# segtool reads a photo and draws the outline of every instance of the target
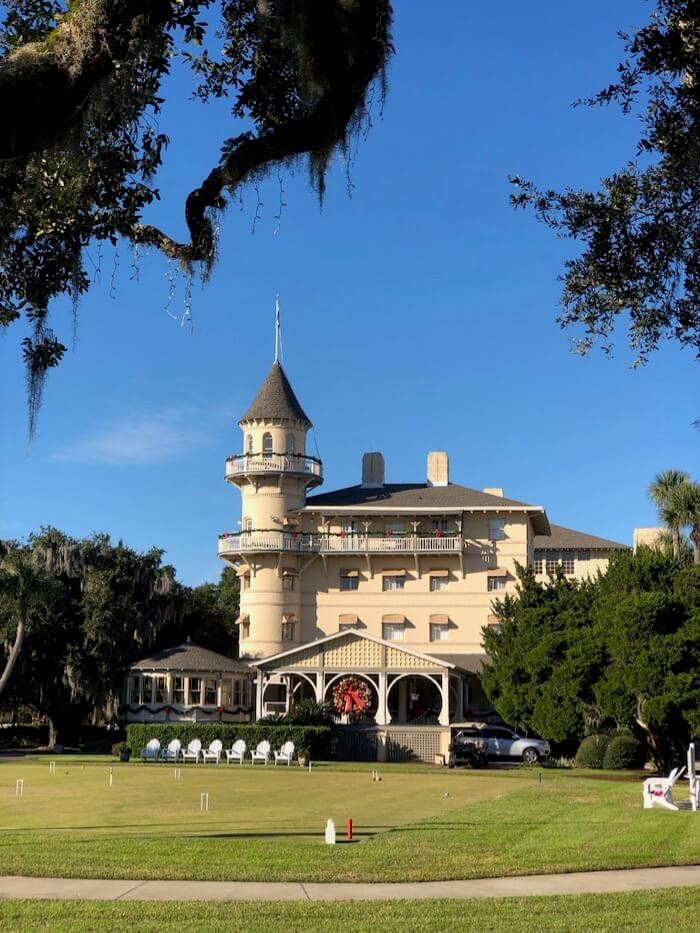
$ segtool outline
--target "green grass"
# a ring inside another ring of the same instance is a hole
[[[182,781],[175,781],[173,766],[114,763],[114,787],[108,787],[109,759],[58,759],[57,774],[49,775],[47,759],[0,762],[0,873],[93,878],[193,879],[279,881],[411,881],[484,877],[530,873],[700,863],[699,817],[689,812],[643,811],[640,780],[601,780],[576,772],[545,771],[539,784],[536,771],[486,772],[447,771],[427,766],[384,766],[381,784],[371,784],[368,765],[318,766],[310,774],[298,768],[182,767]],[[330,815],[342,831],[348,816],[354,819],[356,843],[326,847],[322,831]],[[200,790],[210,794],[210,812],[200,813]],[[15,797],[15,779],[25,778],[25,796]]]
[[[697,909],[700,887],[602,895],[560,896],[504,899],[383,902],[320,902],[203,903],[0,901],[0,927],[4,932],[50,930],[54,933],[91,929],[152,931],[270,931],[364,931],[373,927],[383,931],[478,931],[482,933],[539,933],[543,930],[594,933],[598,931],[693,931],[697,929]]]

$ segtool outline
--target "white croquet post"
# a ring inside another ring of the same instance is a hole
[[[24,779],[16,779],[16,796],[23,797],[24,783]]]
[[[181,769],[179,768],[175,768],[174,771],[174,779],[176,780],[180,780],[181,778]]]
[[[200,811],[208,811],[209,807],[209,797],[208,793],[204,792],[200,794]]]
[[[52,761],[49,762],[49,773],[55,773],[56,771],[56,762],[52,760]]]
[[[336,832],[335,825],[332,819],[328,818],[325,830],[325,840],[326,844],[332,845],[336,844]]]
[[[113,770],[110,766],[109,777],[109,787],[113,786]]]

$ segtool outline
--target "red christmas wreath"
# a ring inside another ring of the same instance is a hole
[[[349,676],[341,679],[333,688],[333,704],[338,713],[350,715],[364,712],[371,704],[371,690],[366,681],[354,676]]]

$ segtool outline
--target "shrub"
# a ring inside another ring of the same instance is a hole
[[[49,728],[45,725],[12,725],[7,727],[3,726],[0,730],[0,748],[28,748],[48,745],[49,733]]]
[[[643,767],[646,760],[646,748],[635,736],[622,734],[613,737],[608,745],[603,758],[603,768],[613,770],[634,770]]]
[[[592,768],[599,769],[603,767],[603,761],[607,747],[611,740],[611,737],[606,735],[592,735],[583,739],[576,754],[575,761],[575,767],[580,768]]]
[[[327,726],[307,726],[258,722],[254,723],[175,723],[131,724],[127,726],[127,743],[134,755],[138,755],[140,749],[144,748],[149,740],[156,737],[164,748],[172,739],[179,739],[184,747],[193,739],[200,739],[204,748],[216,739],[220,739],[226,747],[230,748],[236,739],[244,739],[249,750],[255,748],[261,741],[268,740],[274,748],[280,748],[285,741],[294,741],[296,751],[302,747],[308,749],[311,758],[317,760],[327,758],[332,730]]]

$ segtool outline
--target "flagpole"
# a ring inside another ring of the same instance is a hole
[[[279,363],[280,349],[280,313],[279,296],[277,293],[275,301],[275,362]]]

